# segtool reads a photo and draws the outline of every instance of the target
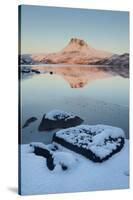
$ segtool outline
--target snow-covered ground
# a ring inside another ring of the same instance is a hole
[[[129,188],[129,142],[130,141],[126,140],[125,144],[122,150],[118,153],[113,156],[108,160],[102,163],[95,163],[89,160],[82,156],[71,151],[69,151],[64,148],[58,151],[54,155],[55,161],[57,165],[53,171],[50,171],[47,167],[45,158],[36,155],[32,153],[33,149],[28,144],[24,145],[25,144],[21,145],[21,172],[20,176],[21,180],[21,195],[39,194],[60,193],[69,192],[92,191],[96,190],[119,189]],[[59,165],[60,161],[65,163],[69,166],[67,170],[63,171]]]

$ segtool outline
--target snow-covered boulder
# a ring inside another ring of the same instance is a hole
[[[79,126],[61,130],[55,133],[53,137],[53,141],[69,149],[86,157],[95,162],[101,162],[108,159],[109,158],[114,154],[120,151],[124,145],[124,141],[125,135],[123,130],[119,128],[105,125],[81,125]]]
[[[82,123],[83,121],[84,120],[79,117],[71,113],[65,112],[61,110],[53,110],[49,112],[44,115],[40,124],[38,128],[39,131],[50,130],[50,129],[65,128],[76,126]]]
[[[75,164],[76,166],[77,160],[73,154],[68,152],[59,151],[59,147],[58,146],[54,144],[50,144],[46,145],[42,143],[36,142],[32,143],[31,142],[30,146],[33,153],[38,156],[42,156],[42,157],[46,158],[46,163],[49,170],[54,170],[55,168],[55,171],[61,170],[65,170],[71,169]]]
[[[73,168],[75,168],[76,165],[78,160],[76,158],[72,153],[68,152],[55,152],[52,157],[53,157],[53,162],[55,166],[54,170],[56,171],[58,170],[62,170],[66,171],[64,170],[69,170]]]
[[[32,142],[34,143],[30,143],[31,148],[32,146],[33,152],[34,153],[39,156],[45,157],[46,158],[50,157],[52,153],[48,147],[48,146],[42,143],[36,142]]]
[[[32,147],[32,151],[37,155],[39,155],[47,158],[48,156],[49,158],[49,154],[51,154],[56,151],[59,150],[59,146],[53,143],[49,144],[46,145],[46,144],[39,142],[32,142],[31,144],[30,142],[30,147]],[[45,155],[45,151],[49,152]],[[40,150],[41,148],[41,152]]]

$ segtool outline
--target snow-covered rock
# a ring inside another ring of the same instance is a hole
[[[46,158],[46,163],[49,170],[53,170],[55,166],[54,161],[53,163],[53,159],[52,155],[53,157],[52,151],[48,148],[50,147],[42,143],[31,143],[30,146],[32,147],[33,151],[34,154],[38,156],[40,156]]]
[[[53,120],[68,119],[76,117],[72,114],[64,111],[63,111],[55,109],[56,110],[53,110],[49,112],[45,115],[45,119]]]
[[[68,152],[66,152],[60,151],[60,149],[57,145],[53,144],[50,144],[46,145],[42,143],[36,142],[32,142],[34,143],[30,143],[31,151],[29,152],[33,152],[35,155],[40,156],[46,158],[46,163],[49,170],[56,170],[54,171],[61,170],[65,170],[63,171],[70,169],[76,164],[77,160],[72,153]]]
[[[76,152],[94,161],[95,162],[101,162],[108,159],[109,158],[114,154],[120,151],[124,145],[124,141],[125,135],[123,130],[119,128],[105,125],[81,125],[79,126],[61,130],[55,133],[53,137],[53,141],[62,145],[67,148]]]
[[[54,170],[56,171],[58,170],[62,170],[66,171],[64,170],[69,170],[75,167],[76,167],[78,161],[72,153],[68,152],[55,152],[52,157],[53,157],[53,161],[55,166]]]
[[[50,155],[51,154],[55,151],[59,150],[59,147],[55,144],[54,143],[48,144],[47,145],[43,143],[39,142],[32,142],[31,144],[30,142],[30,147],[34,148],[33,149],[33,152],[37,155],[36,151],[37,153],[37,149],[39,149],[43,150],[43,148],[45,152],[45,150],[49,151]],[[49,156],[45,156],[42,152],[42,155],[40,151],[40,156],[47,157]]]
[[[46,158],[50,157],[52,153],[48,147],[46,147],[48,146],[42,143],[34,142],[35,143],[31,143],[30,145],[33,149],[33,153],[34,153],[39,156],[45,157]]]
[[[40,124],[38,130],[39,128],[39,131],[49,130],[51,129],[62,128],[66,128],[78,125],[82,123],[84,121],[81,118],[73,114],[65,112],[61,110],[53,110],[49,112],[44,115],[42,120]]]

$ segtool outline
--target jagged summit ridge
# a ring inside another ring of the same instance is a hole
[[[74,44],[78,46],[76,47],[80,46],[78,47],[88,47],[88,45],[83,39],[75,38],[71,38],[71,40],[70,40],[68,45],[73,45]]]
[[[84,51],[88,49],[88,45],[84,40],[76,38],[72,38],[69,42],[68,45],[60,52],[75,52]]]

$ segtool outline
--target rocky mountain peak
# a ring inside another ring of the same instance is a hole
[[[88,46],[86,42],[84,40],[76,38],[72,38],[69,43],[69,45],[72,44],[76,44],[82,47],[83,46]]]
[[[63,50],[63,52],[73,52],[85,50],[88,48],[88,45],[84,40],[76,38],[71,38],[68,44]]]

